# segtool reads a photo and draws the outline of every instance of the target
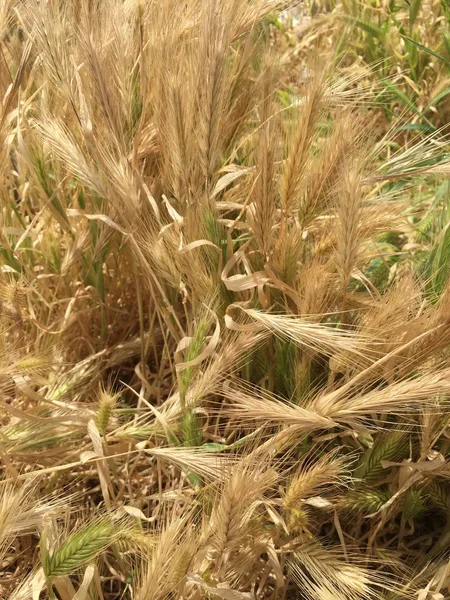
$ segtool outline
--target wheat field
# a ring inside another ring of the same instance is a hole
[[[445,2],[296,2],[269,0],[2,0],[0,7],[0,327],[0,599],[5,600],[444,600],[450,597],[450,283],[448,99],[450,95],[450,12]]]

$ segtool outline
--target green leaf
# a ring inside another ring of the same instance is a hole
[[[401,34],[403,38],[407,40],[411,43],[416,46],[421,50],[437,58],[443,62],[449,67],[450,67],[450,61],[449,61],[444,57],[438,53],[431,49],[425,46],[419,42],[410,37],[403,34]]]
[[[397,127],[393,129],[393,133],[397,133],[403,131],[409,131],[426,132],[430,132],[430,128],[428,125],[422,124],[414,124],[410,123],[412,124],[407,124]]]
[[[206,443],[202,445],[202,449],[208,452],[220,452],[227,449],[227,445],[218,443]]]
[[[360,19],[354,19],[353,22],[356,26],[370,34],[372,36],[378,39],[382,39],[384,36],[384,32],[382,28],[376,25],[371,22]]]
[[[446,50],[447,54],[449,54],[450,56],[450,34],[449,34],[445,32],[444,31],[442,40]],[[448,16],[447,14],[447,19],[449,19],[450,21],[450,10]]]
[[[413,44],[409,41],[405,39],[405,45],[407,52],[407,58],[411,73],[410,75],[415,82],[418,78],[418,73],[419,55],[418,51],[417,46]]]
[[[385,81],[384,84],[386,88],[387,88],[394,94],[411,110],[422,118],[433,131],[435,131],[435,127],[422,113],[405,93],[390,81]]]
[[[432,293],[437,297],[439,297],[443,291],[449,279],[450,273],[450,228],[448,224],[443,231],[437,243],[430,254],[429,266],[430,276],[430,285]]]
[[[287,107],[291,106],[292,102],[292,99],[290,94],[284,90],[278,90],[277,93],[279,99],[283,105],[283,106]]]
[[[438,94],[424,107],[423,112],[424,112],[428,110],[433,106],[437,104],[444,98],[448,95],[450,94],[450,87],[449,87],[447,88],[446,88]]]
[[[417,18],[419,11],[421,7],[422,0],[411,0],[409,8],[409,14],[410,26],[411,28],[414,24]]]
[[[235,442],[231,444],[210,443],[206,443],[201,446],[202,449],[209,452],[219,452],[229,450],[234,450],[239,448],[244,445],[249,441],[256,437],[259,434],[260,430],[259,428],[250,434],[241,438]]]

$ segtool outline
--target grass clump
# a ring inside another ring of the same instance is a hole
[[[0,595],[17,600],[57,597],[66,600],[193,600],[217,597],[226,600],[444,598],[448,587],[449,528],[448,437],[450,384],[449,351],[450,338],[448,262],[448,140],[435,106],[445,106],[445,8],[417,3],[408,7],[314,3],[310,20],[290,2],[231,0],[110,0],[6,0],[0,8],[0,343]],[[385,58],[399,48],[396,64],[388,69]]]

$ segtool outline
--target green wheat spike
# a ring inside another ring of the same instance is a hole
[[[347,509],[361,511],[364,513],[372,513],[377,511],[386,503],[390,496],[385,491],[373,489],[374,490],[366,489],[361,490],[352,490],[345,496],[342,502],[343,507]]]
[[[67,538],[61,544],[48,558],[44,567],[47,578],[51,578],[70,574],[93,560],[96,556],[110,545],[114,539],[117,533],[117,529],[114,523],[109,519],[103,519],[95,523],[88,525],[81,530],[73,533]]]
[[[409,521],[420,516],[424,512],[425,508],[425,503],[422,490],[415,488],[410,488],[405,495],[401,504],[404,520]]]
[[[372,448],[365,452],[360,466],[356,469],[355,476],[366,483],[376,481],[382,474],[384,470],[382,466],[382,461],[398,461],[405,457],[408,450],[407,437],[404,431],[394,431],[386,434],[377,440]]]
[[[201,429],[199,425],[198,418],[194,411],[190,408],[187,408],[182,418],[182,438],[185,446],[190,447],[194,447],[201,446],[202,442],[203,442]]]
[[[432,479],[430,483],[426,487],[424,491],[425,495],[434,506],[443,512],[447,513],[449,509],[449,494],[447,488],[443,484],[439,483],[436,479]]]

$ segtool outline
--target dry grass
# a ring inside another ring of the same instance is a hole
[[[0,597],[16,600],[55,598],[63,600],[282,599],[444,598],[448,594],[449,498],[448,434],[450,385],[448,350],[450,336],[445,229],[435,245],[421,237],[432,209],[442,202],[438,186],[430,203],[414,203],[415,195],[449,173],[444,140],[436,134],[392,151],[392,136],[382,119],[373,125],[361,74],[342,71],[330,56],[306,55],[293,75],[298,96],[285,98],[286,68],[279,55],[285,41],[273,25],[275,14],[294,3],[275,0],[109,0],[5,0],[0,7],[0,211],[0,362]]]

